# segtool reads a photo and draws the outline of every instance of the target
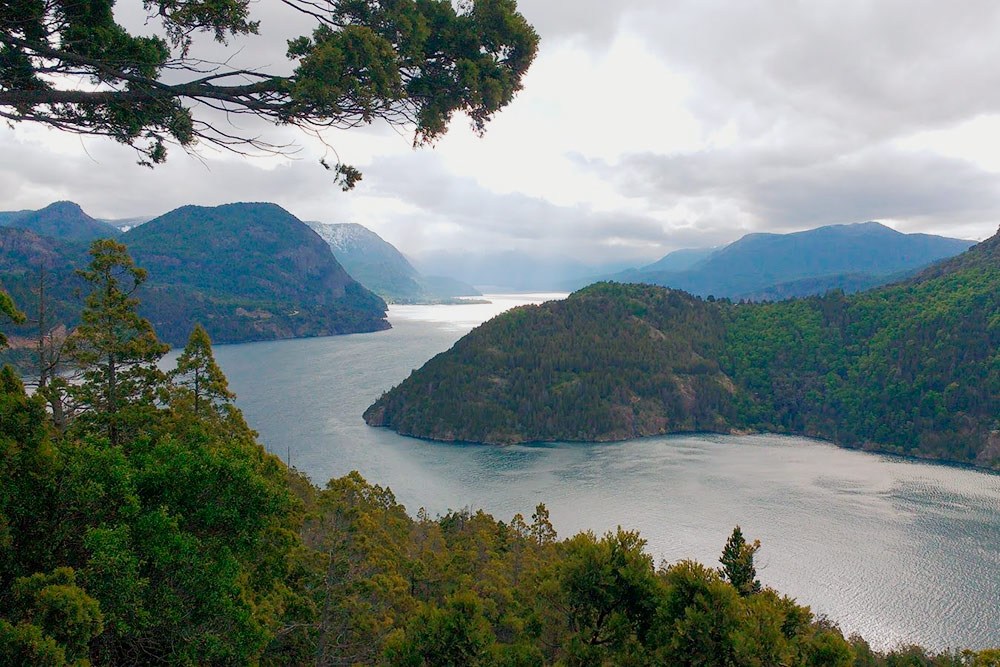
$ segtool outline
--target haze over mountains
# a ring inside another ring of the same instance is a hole
[[[328,242],[334,254],[350,275],[389,302],[409,303],[447,302],[457,297],[482,295],[479,291],[470,285],[454,279],[438,276],[426,276],[417,271],[398,249],[364,226],[354,223],[338,223],[306,222],[309,226]]]
[[[849,293],[890,282],[933,262],[953,256],[971,247],[975,242],[925,234],[903,234],[875,221],[855,224],[832,225],[790,234],[753,233],[719,249],[689,249],[677,251],[650,265],[610,276],[615,281],[645,283],[682,289],[696,295],[756,300],[770,300],[824,293],[832,289],[840,289]]]

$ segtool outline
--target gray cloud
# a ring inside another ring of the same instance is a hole
[[[705,198],[731,202],[738,209],[754,216],[763,229],[796,229],[823,224],[892,218],[933,226],[942,231],[976,221],[989,226],[1000,211],[1000,184],[996,176],[964,161],[924,152],[905,152],[883,146],[852,154],[830,157],[807,153],[784,153],[772,150],[750,151],[717,150],[685,155],[638,154],[626,156],[615,166],[602,161],[577,160],[620,184],[621,189],[635,197],[645,198],[657,206],[672,206],[689,199]]]

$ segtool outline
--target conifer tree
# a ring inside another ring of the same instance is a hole
[[[67,357],[82,370],[81,382],[69,385],[65,388],[76,410],[105,433],[113,446],[120,443],[122,430],[137,413],[133,408],[151,408],[154,404],[156,391],[163,383],[163,374],[157,369],[157,362],[170,347],[158,340],[150,323],[137,313],[138,300],[133,295],[146,278],[146,271],[135,266],[124,245],[110,239],[94,241],[90,249],[91,261],[87,269],[77,273],[93,287],[81,315],[81,322],[67,342]]]
[[[741,528],[737,525],[734,529],[724,548],[720,561],[723,566],[721,570],[722,574],[733,586],[744,597],[760,592],[762,587],[760,581],[756,579],[756,572],[754,564],[754,556],[761,546],[758,539],[751,544],[747,543],[742,533]]]
[[[202,416],[219,404],[231,402],[236,396],[228,388],[228,382],[221,369],[217,364],[212,353],[210,337],[200,324],[196,324],[182,353],[178,358],[176,369],[169,374],[177,389],[190,399],[195,415]]]
[[[20,323],[25,321],[25,315],[19,311],[11,298],[7,293],[0,289],[0,314],[5,315],[16,323]],[[0,331],[0,349],[7,348],[7,337]]]

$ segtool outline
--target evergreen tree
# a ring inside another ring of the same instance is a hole
[[[134,408],[150,408],[154,403],[156,389],[163,384],[163,375],[155,365],[170,347],[159,342],[150,323],[137,313],[138,300],[133,295],[146,278],[146,271],[135,266],[124,245],[110,239],[94,241],[90,251],[92,259],[87,269],[77,273],[93,287],[81,315],[81,323],[67,341],[67,355],[73,364],[82,369],[82,382],[68,385],[65,389],[77,410],[106,434],[112,446],[120,444],[123,429],[136,415]]]
[[[721,570],[722,574],[739,593],[744,597],[760,592],[762,587],[760,581],[756,579],[756,572],[754,564],[754,555],[760,547],[760,543],[757,539],[751,544],[747,543],[738,524],[734,529],[724,548],[720,561],[723,566]]]
[[[0,314],[5,315],[16,323],[21,323],[25,321],[25,316],[17,308],[13,301],[7,293],[0,289]],[[7,348],[7,339],[4,334],[0,331],[0,349]]]
[[[187,344],[177,361],[176,369],[169,374],[181,398],[190,401],[195,415],[204,416],[218,404],[231,402],[236,396],[228,388],[227,379],[214,359],[209,336],[201,324],[197,324],[191,334]]]

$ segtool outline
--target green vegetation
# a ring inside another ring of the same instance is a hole
[[[845,639],[836,625],[756,581],[753,560],[758,544],[748,545],[737,528],[728,542],[718,571],[688,560],[655,567],[637,533],[620,530],[601,537],[586,532],[559,542],[544,505],[538,505],[529,523],[518,514],[507,524],[480,512],[458,511],[433,519],[421,511],[412,519],[388,489],[367,483],[355,472],[319,488],[263,450],[236,408],[203,329],[194,330],[174,372],[146,376],[154,391],[112,391],[109,384],[116,361],[102,355],[122,348],[139,369],[163,352],[127,293],[143,276],[117,243],[96,242],[85,277],[92,288],[83,322],[116,320],[114,340],[85,325],[72,335],[105,353],[73,358],[82,371],[80,393],[116,399],[93,402],[58,429],[40,396],[30,396],[9,365],[0,372],[0,663],[5,665],[128,664],[250,664],[539,665],[543,664],[798,665],[998,665],[997,651],[931,654],[916,646],[880,655],[857,636]]]
[[[963,254],[929,268],[908,281],[850,296],[839,293],[782,302],[738,305],[645,285],[597,284],[571,295],[567,300],[515,309],[479,327],[379,399],[364,415],[369,424],[388,426],[402,433],[438,439],[501,443],[555,440],[609,440],[664,433],[768,431],[822,437],[843,445],[1000,468],[1000,238],[999,234]]]
[[[221,44],[258,33],[260,22],[253,20],[251,0],[151,0],[143,4],[149,18],[148,35],[134,34],[117,22],[113,0],[93,0],[84,6],[10,0],[0,11],[0,116],[11,122],[39,123],[74,133],[105,136],[135,148],[145,166],[165,161],[168,142],[189,148],[201,140],[235,152],[281,152],[283,147],[269,144],[255,132],[236,125],[222,128],[204,111],[206,107],[238,116],[249,114],[279,125],[292,125],[314,130],[328,127],[353,128],[379,120],[415,132],[414,145],[430,143],[443,134],[455,113],[465,113],[480,134],[493,116],[513,99],[537,51],[538,35],[516,10],[515,0],[474,0],[456,5],[447,0],[397,0],[387,3],[364,0],[321,0],[283,3],[292,16],[277,14],[274,20],[288,24],[303,20],[313,25],[310,34],[288,40],[287,64],[263,62],[236,70],[228,60],[206,61],[196,36],[205,32]],[[345,190],[362,177],[353,166],[338,164],[330,167]]]
[[[140,314],[149,319],[163,340],[181,346],[198,321],[216,342],[236,342],[371,331],[388,328],[385,302],[352,279],[337,262],[326,243],[290,213],[273,204],[233,204],[211,208],[188,206],[177,209],[117,237],[149,272],[137,296],[141,297]],[[0,227],[0,280],[30,316],[28,322],[11,330],[18,338],[20,364],[36,367],[33,351],[41,329],[71,328],[77,324],[81,306],[77,293],[87,288],[73,268],[86,261],[85,248],[77,243],[39,235],[16,226]],[[63,221],[65,227],[72,223],[72,217]],[[38,293],[44,282],[44,295]]]
[[[0,226],[8,226],[28,229],[37,234],[70,242],[88,243],[98,239],[113,237],[119,235],[119,230],[113,226],[90,217],[75,203],[61,200],[37,211],[23,211],[6,213],[0,216]]]

